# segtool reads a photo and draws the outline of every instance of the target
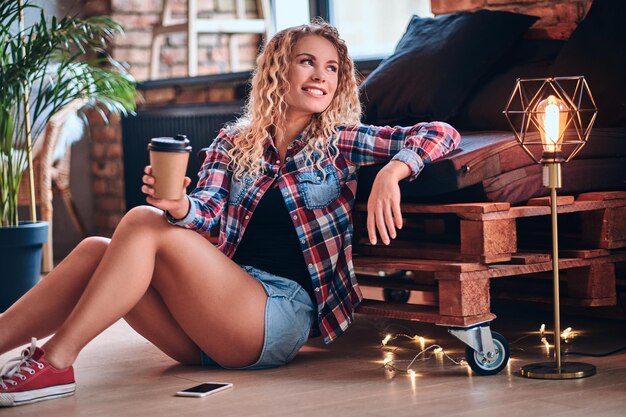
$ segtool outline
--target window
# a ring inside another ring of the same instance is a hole
[[[292,26],[310,22],[311,10],[317,10],[320,15],[337,27],[342,37],[346,41],[352,59],[382,58],[391,54],[396,44],[403,34],[412,16],[416,14],[422,17],[432,16],[430,0],[277,0],[272,0],[272,8],[276,31]]]
[[[276,32],[286,28],[308,23],[310,21],[309,0],[272,0],[271,8],[273,13],[273,19]]]
[[[430,0],[369,0],[365,2],[361,0],[330,0],[330,22],[335,25],[348,46],[350,55],[354,59],[381,58],[390,55],[403,34],[412,16],[416,14],[421,17],[432,16],[430,5]]]

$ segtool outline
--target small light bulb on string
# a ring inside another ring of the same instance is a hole
[[[410,368],[407,372],[409,375],[410,380],[411,384],[411,387],[414,393],[415,393],[416,389],[416,377],[417,375],[415,371],[411,369]]]
[[[545,324],[541,324],[540,329],[539,331],[541,336],[543,337],[545,334],[545,328],[546,328]]]
[[[549,354],[550,352],[550,345],[546,338],[544,337],[542,337],[541,341],[544,345],[546,352],[546,354]]]
[[[385,365],[391,362],[395,359],[394,354],[395,353],[391,350],[384,350],[383,361],[383,362]]]
[[[567,327],[561,334],[561,337],[565,342],[569,342],[572,338],[573,339],[575,335],[571,327]]]
[[[411,335],[400,333],[396,334],[386,334],[385,338],[381,341],[381,349],[383,352],[383,367],[385,379],[390,380],[396,377],[397,372],[406,372],[411,379],[413,389],[415,389],[415,377],[419,375],[412,369],[413,364],[421,357],[421,361],[429,359],[434,356],[438,362],[443,362],[444,359],[448,359],[456,365],[464,366],[468,368],[466,360],[451,358],[448,354],[441,346],[434,344],[422,349],[411,360],[395,359],[395,353],[398,348],[388,345],[391,340],[395,340],[401,338],[405,338],[415,342],[419,342],[422,347],[425,343],[426,339],[418,335]],[[399,368],[398,363],[410,362],[406,367]],[[429,351],[433,353],[429,356],[424,355]]]
[[[384,366],[383,371],[384,376],[386,380],[393,380],[396,376],[397,372],[395,367],[391,365],[387,365],[389,366]]]

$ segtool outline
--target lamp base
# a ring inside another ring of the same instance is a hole
[[[556,366],[554,362],[544,362],[542,363],[536,363],[523,366],[520,370],[521,375],[528,378],[543,379],[577,379],[591,376],[596,374],[596,367],[590,364],[579,362],[562,362],[560,371]]]

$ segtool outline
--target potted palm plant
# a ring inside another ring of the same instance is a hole
[[[32,167],[29,163],[33,141],[37,139],[49,118],[74,100],[84,100],[106,119],[107,114],[133,112],[135,89],[134,81],[122,64],[111,57],[105,48],[115,35],[122,32],[123,28],[111,18],[102,16],[86,18],[66,17],[62,19],[48,18],[41,7],[28,0],[21,1],[0,1],[0,261],[3,271],[0,277],[0,313],[40,279],[41,248],[47,237],[47,226],[46,222],[20,221],[18,214],[18,196],[22,178]],[[24,27],[23,18],[25,10],[36,16],[32,24]],[[36,211],[31,207],[32,217]]]

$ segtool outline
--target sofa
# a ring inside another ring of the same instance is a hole
[[[563,166],[563,194],[626,189],[626,52],[623,43],[626,39],[626,1],[595,0],[584,19],[566,41],[528,38],[528,30],[539,18],[516,13],[484,10],[449,14],[430,18],[413,17],[392,55],[382,61],[360,86],[360,93],[364,108],[364,122],[379,125],[411,125],[421,121],[436,120],[449,122],[462,133],[461,147],[444,158],[427,165],[416,181],[401,183],[403,201],[437,203],[480,201],[498,201],[521,204],[531,198],[545,195],[550,191],[542,186],[541,166],[533,161],[518,144],[506,119],[502,113],[518,78],[553,77],[583,75],[590,86],[598,111],[588,143],[574,159]],[[365,201],[380,165],[360,169],[357,200]]]

